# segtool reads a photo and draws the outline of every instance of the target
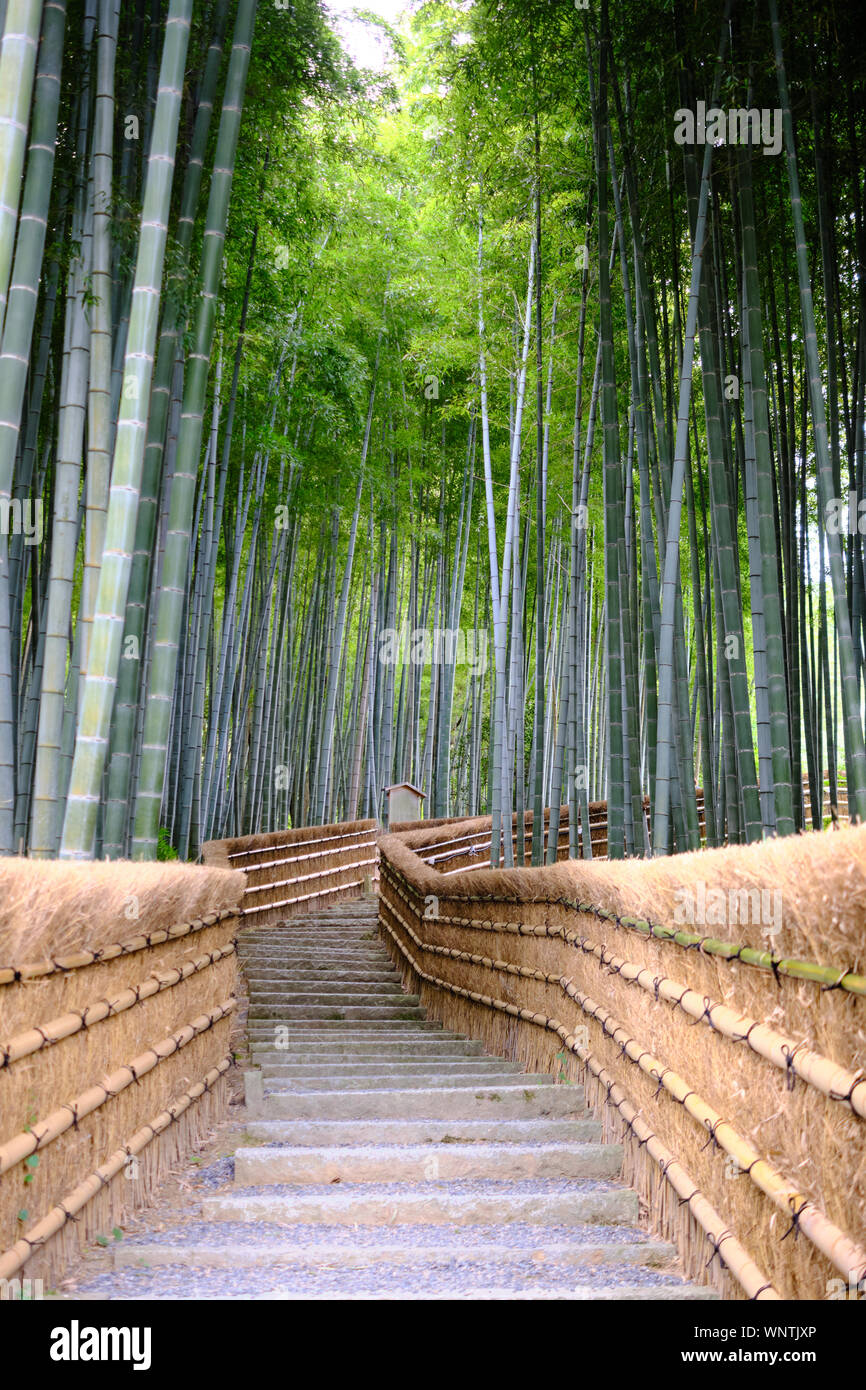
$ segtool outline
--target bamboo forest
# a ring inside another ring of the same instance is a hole
[[[858,7],[822,0],[431,0],[352,11],[301,0],[0,0],[0,850],[39,859],[198,859],[205,840],[386,816],[386,787],[406,782],[424,793],[425,818],[492,816],[491,866],[556,859],[543,812],[568,829],[571,856],[590,855],[589,805],[607,801],[609,857],[661,855],[816,830],[866,816],[866,45]]]

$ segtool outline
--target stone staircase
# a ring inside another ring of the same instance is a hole
[[[284,926],[245,933],[240,946],[250,992],[248,1027],[254,1069],[247,1072],[247,1120],[242,1145],[235,1150],[233,1186],[202,1198],[200,1221],[126,1239],[114,1254],[115,1267],[138,1271],[135,1297],[582,1299],[712,1298],[712,1291],[686,1284],[678,1272],[673,1248],[637,1229],[638,1197],[619,1182],[621,1149],[601,1142],[601,1125],[587,1116],[581,1087],[557,1084],[551,1075],[525,1074],[513,1063],[484,1055],[481,1045],[426,1018],[417,998],[403,993],[397,973],[376,933],[375,902],[351,902]]]

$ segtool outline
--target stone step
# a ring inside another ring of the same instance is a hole
[[[243,945],[274,948],[299,947],[309,945],[316,947],[341,941],[386,951],[385,942],[379,934],[375,919],[371,922],[331,926],[321,923],[276,930],[268,934],[267,929],[258,932],[253,928],[244,928],[240,940]]]
[[[274,1027],[284,1021],[292,1031],[309,1031],[313,1033],[333,1033],[355,1038],[361,1031],[380,1031],[384,1033],[402,1033],[406,1036],[415,1033],[436,1033],[440,1037],[448,1037],[438,1019],[282,1019],[273,1012],[259,1017],[250,1016],[247,1026],[251,1038],[274,1037]]]
[[[252,960],[260,965],[283,965],[297,961],[322,969],[341,969],[345,966],[360,966],[367,970],[376,969],[387,970],[389,965],[397,973],[395,963],[380,947],[372,947],[362,943],[353,947],[323,947],[319,950],[311,946],[286,948],[283,952],[273,947],[242,948],[238,953],[241,960]]]
[[[220,1269],[294,1266],[306,1270],[328,1265],[348,1269],[374,1269],[378,1266],[399,1267],[411,1273],[413,1267],[481,1264],[509,1269],[529,1262],[539,1274],[547,1267],[621,1266],[663,1270],[677,1258],[672,1244],[647,1238],[629,1228],[570,1227],[566,1234],[519,1226],[434,1227],[426,1226],[354,1231],[336,1226],[297,1226],[286,1228],[218,1222],[213,1224],[193,1223],[154,1238],[130,1238],[113,1246],[111,1253],[115,1268],[158,1268],[167,1266]]]
[[[337,921],[318,917],[307,922],[286,923],[284,927],[268,931],[268,927],[249,926],[243,929],[243,941],[330,941],[337,937],[351,937],[358,941],[374,941],[381,945],[381,938],[378,933],[378,923],[376,917],[365,917],[354,922]]]
[[[285,937],[311,935],[317,932],[332,932],[350,931],[363,934],[377,931],[376,903],[371,913],[339,914],[334,907],[327,907],[323,910],[313,912],[301,918],[285,918],[282,924],[262,925],[252,923],[244,929],[244,935],[250,937]]]
[[[312,1044],[305,1044],[296,1038],[287,1046],[276,1047],[274,1043],[252,1042],[251,1051],[256,1064],[263,1065],[267,1062],[322,1060],[330,1059],[351,1061],[369,1058],[382,1061],[427,1059],[444,1061],[483,1055],[482,1042],[432,1039],[422,1037],[412,1041],[390,1041],[386,1039],[355,1042],[345,1041],[319,1040]]]
[[[401,989],[401,973],[390,970],[379,961],[333,962],[319,964],[290,957],[283,961],[272,960],[260,961],[248,958],[241,961],[246,977],[270,976],[281,979],[303,977],[316,987],[326,987],[333,981],[352,983],[362,982],[370,976],[380,982],[393,984]]]
[[[395,963],[378,948],[359,947],[339,950],[328,948],[316,951],[311,947],[300,949],[287,949],[283,951],[268,949],[255,950],[243,949],[239,951],[239,958],[245,963],[283,965],[295,963],[318,969],[357,967],[369,969],[391,969],[398,973]]]
[[[425,1019],[425,1011],[417,1004],[401,1002],[392,1005],[379,1003],[327,1004],[308,1003],[298,1004],[285,1003],[279,996],[274,996],[274,1002],[253,1001],[254,1010],[259,1020],[268,1018],[291,1020],[352,1020],[389,1019],[420,1020]]]
[[[297,1074],[284,1078],[268,1076],[264,1094],[320,1092],[324,1087],[335,1093],[356,1091],[397,1090],[410,1086],[414,1089],[434,1090],[451,1088],[472,1090],[480,1087],[524,1090],[534,1088],[553,1088],[554,1078],[546,1074],[528,1074],[495,1070],[481,1070],[444,1075],[437,1071],[401,1072],[372,1074],[368,1071],[356,1076],[344,1076],[325,1069],[324,1074],[305,1077]]]
[[[311,1005],[315,1007],[355,1007],[416,1008],[419,1004],[419,996],[404,995],[398,988],[387,988],[383,991],[353,990],[346,988],[338,988],[313,990],[296,988],[266,982],[258,985],[251,983],[249,990],[250,1006],[282,1004],[292,1007]]]
[[[372,899],[369,911],[341,912],[338,905],[325,905],[317,909],[314,905],[310,912],[299,918],[284,918],[282,923],[263,925],[251,922],[244,930],[245,935],[284,937],[295,935],[312,934],[316,931],[328,931],[335,932],[346,930],[364,933],[377,930],[376,906],[378,900]]]
[[[320,932],[315,934],[299,935],[284,933],[276,941],[263,937],[258,939],[247,937],[241,938],[242,951],[291,952],[298,955],[308,952],[319,955],[332,951],[347,951],[361,953],[374,953],[381,957],[390,959],[383,941],[375,935],[346,931],[333,933]]]
[[[246,980],[251,988],[269,988],[273,990],[284,990],[301,991],[306,995],[318,990],[326,990],[331,994],[336,990],[344,990],[352,994],[380,994],[385,991],[401,994],[399,979],[384,973],[375,974],[369,970],[355,974],[322,974],[318,977],[313,974],[305,974],[297,970],[283,970],[271,973],[257,968],[254,974],[251,969],[246,971]]]
[[[476,1056],[457,1060],[434,1058],[387,1060],[366,1059],[356,1063],[342,1059],[316,1059],[264,1061],[261,1057],[255,1058],[265,1078],[295,1080],[319,1079],[325,1081],[353,1078],[369,1078],[378,1082],[391,1077],[421,1078],[432,1074],[442,1078],[457,1077],[467,1074],[473,1076],[492,1074],[498,1077],[506,1075],[523,1075],[517,1065],[497,1059]]]
[[[479,1182],[465,1184],[469,1190],[461,1192],[457,1185],[439,1188],[428,1181],[395,1192],[383,1184],[380,1192],[375,1185],[358,1184],[346,1189],[337,1184],[324,1191],[300,1188],[267,1192],[246,1189],[202,1200],[202,1216],[209,1221],[226,1221],[373,1225],[386,1227],[407,1224],[505,1224],[517,1222],[540,1226],[567,1226],[577,1224],[632,1225],[638,1218],[638,1200],[634,1191],[602,1183],[568,1182],[561,1191],[549,1192],[526,1183],[521,1190],[499,1190],[508,1185]]]
[[[239,954],[243,960],[273,961],[279,964],[289,961],[308,961],[317,966],[341,965],[347,962],[370,966],[397,969],[396,964],[378,943],[357,942],[349,943],[317,946],[310,943],[281,947],[273,945],[250,946],[241,943]]]
[[[273,1121],[249,1121],[244,1128],[245,1139],[254,1143],[320,1147],[365,1144],[408,1145],[439,1145],[459,1142],[483,1145],[489,1143],[539,1144],[565,1142],[572,1143],[601,1143],[603,1127],[599,1121],[587,1118],[543,1119],[528,1120],[362,1120],[332,1121],[324,1120],[287,1122]]]
[[[400,968],[384,950],[381,946],[373,943],[340,944],[324,945],[318,948],[310,945],[281,949],[263,947],[239,951],[242,961],[278,967],[296,963],[304,964],[313,969],[334,969],[356,966],[363,969],[391,970],[395,974],[400,974]]]
[[[456,1046],[469,1042],[474,1052],[482,1052],[481,1044],[476,1045],[458,1034],[442,1030],[437,1032],[425,1029],[407,1030],[400,1026],[392,1029],[388,1027],[380,1028],[365,1024],[349,1032],[336,1029],[299,1029],[293,1024],[282,1025],[265,1019],[262,1034],[249,1040],[254,1053],[257,1049],[273,1050],[277,1027],[281,1029],[279,1036],[289,1049],[296,1048],[308,1053],[312,1050],[324,1049],[324,1056],[332,1049],[352,1049],[353,1040],[360,1046],[390,1050],[394,1047],[427,1050],[437,1054],[439,1049]]]
[[[383,967],[374,962],[342,965],[317,966],[313,963],[290,960],[283,962],[259,962],[247,959],[241,962],[245,978],[249,980],[272,980],[282,982],[293,980],[307,983],[312,988],[328,988],[336,984],[363,984],[369,981],[394,986],[402,990],[400,974]]]
[[[331,1147],[269,1146],[236,1149],[235,1158],[235,1184],[246,1187],[290,1183],[368,1183],[555,1178],[603,1180],[618,1177],[622,1164],[622,1146],[609,1144],[512,1144],[494,1143],[479,1145],[457,1143],[444,1145],[370,1145],[352,1148]]]
[[[578,1086],[494,1087],[485,1082],[477,1087],[401,1088],[336,1091],[332,1089],[313,1091],[270,1091],[265,1093],[262,1110],[251,1118],[266,1120],[320,1120],[429,1119],[455,1121],[463,1119],[530,1119],[536,1117],[585,1116],[584,1088]]]
[[[251,1053],[250,1063],[267,1075],[279,1074],[273,1069],[287,1066],[316,1067],[324,1070],[330,1076],[332,1068],[357,1068],[360,1075],[365,1068],[370,1075],[381,1071],[382,1067],[403,1066],[430,1071],[449,1066],[453,1069],[459,1063],[462,1070],[470,1070],[473,1064],[486,1066],[496,1063],[498,1068],[508,1070],[512,1064],[488,1057],[480,1052],[456,1051],[458,1045],[452,1044],[453,1051],[446,1048],[433,1050],[407,1045],[398,1050],[384,1050],[372,1044],[360,1049],[329,1050],[325,1044],[309,1050],[302,1047],[258,1049]]]

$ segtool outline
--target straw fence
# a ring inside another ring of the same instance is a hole
[[[344,900],[359,897],[376,877],[378,862],[376,847],[377,824],[373,819],[281,831],[206,843],[202,848],[205,865],[243,870],[247,878],[241,914],[244,927],[267,925]]]
[[[226,1108],[236,976],[235,934],[243,877],[217,868],[121,863],[73,864],[11,859],[0,861],[0,1279],[12,1280],[22,1269],[51,1286],[79,1247],[95,1239],[110,1240],[127,1213],[149,1202],[165,1173],[180,1156],[201,1141]]]
[[[677,1242],[688,1276],[714,1283],[725,1297],[823,1299],[866,1287],[866,827],[654,860],[561,863],[544,868],[445,874],[444,847],[455,827],[427,827],[380,839],[380,931],[408,986],[445,1025],[481,1038],[491,1051],[584,1084],[589,1103],[603,1120],[606,1138],[624,1143],[624,1178],[638,1190],[649,1227]]]
[[[399,823],[390,827],[390,834],[449,828],[453,832],[436,843],[425,857],[443,873],[457,872],[489,861],[492,822],[490,817],[462,818],[451,817]],[[597,857],[607,854],[607,818],[606,801],[589,805],[589,823],[592,854]],[[557,860],[568,858],[569,846],[568,807],[562,806],[557,831]],[[524,818],[524,860],[531,858],[533,812],[527,811]],[[512,850],[516,863],[518,852],[517,816],[513,814],[511,830]],[[544,847],[546,856],[549,842],[551,811],[544,809]],[[578,826],[578,841],[581,851],[583,847],[583,827]],[[500,856],[502,852],[503,839],[500,833]]]
[[[492,821],[490,817],[465,818],[451,817],[396,823],[389,828],[391,834],[454,827],[451,839],[435,846],[427,860],[442,866],[443,872],[455,872],[476,866],[477,856],[489,857]],[[588,824],[593,859],[607,856],[607,802],[603,800],[588,804]],[[561,806],[557,827],[557,862],[569,858],[569,807]],[[533,811],[526,811],[524,817],[524,860],[529,861],[531,854]],[[705,823],[703,791],[699,787],[695,794],[701,840],[705,838]],[[544,847],[546,858],[549,842],[551,809],[544,810]],[[512,817],[512,846],[516,863],[518,847],[517,817],[515,813]],[[578,855],[583,858],[584,826],[579,822],[577,830]],[[643,806],[649,833],[650,825],[650,798],[644,798]],[[462,858],[452,851],[465,844],[467,852]]]
[[[835,804],[831,800],[829,778],[825,777],[822,787],[822,818],[846,823],[849,819],[847,786],[844,774],[837,782],[837,794]],[[803,777],[804,823],[807,828],[811,828],[812,821],[811,812],[812,799],[808,775]]]

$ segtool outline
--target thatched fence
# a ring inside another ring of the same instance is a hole
[[[390,828],[391,834],[451,827],[451,834],[436,842],[425,857],[443,873],[457,872],[489,861],[492,825],[491,817],[472,818],[450,817],[394,824]],[[593,856],[599,857],[607,854],[607,802],[589,804],[589,829]],[[568,858],[569,844],[568,806],[562,806],[557,826],[557,860]],[[533,812],[527,811],[524,820],[524,858],[528,861],[531,855]],[[544,809],[544,848],[547,855],[550,833],[551,810]],[[512,814],[511,833],[512,849],[516,861],[518,849],[517,816]],[[583,826],[578,825],[578,842],[581,852],[583,848]],[[500,831],[500,854],[504,838]]]
[[[453,825],[382,836],[380,847],[380,930],[408,986],[443,1024],[481,1038],[492,1052],[581,1081],[608,1137],[625,1145],[624,1176],[640,1193],[650,1227],[677,1242],[689,1277],[712,1281],[726,1297],[839,1298],[866,1280],[866,827],[656,860],[560,864],[534,869],[442,873],[454,865],[441,857]]]
[[[465,818],[451,817],[393,824],[389,829],[392,834],[451,828],[451,834],[441,839],[437,837],[421,854],[422,859],[445,875],[480,866],[490,857],[492,822],[490,817]],[[606,858],[608,848],[607,802],[603,800],[588,804],[588,824],[592,858]],[[557,842],[556,862],[569,859],[569,807],[561,806],[558,819],[555,810],[545,809],[543,842],[546,860],[550,841],[551,819],[556,827]],[[526,811],[524,818],[524,862],[530,862],[533,828],[533,811]],[[696,794],[699,831],[703,842],[705,834],[704,792],[698,787]],[[511,820],[511,835],[514,860],[518,863],[518,838],[517,815],[513,814]],[[577,829],[578,856],[583,858],[584,826],[579,822]],[[646,796],[643,803],[648,835],[650,830],[650,801]],[[504,838],[500,830],[500,854]]]
[[[80,1244],[108,1238],[127,1213],[148,1202],[169,1165],[204,1136],[227,1107],[226,1073],[232,1063],[230,1037],[236,989],[235,933],[243,880],[239,874],[191,866],[117,863],[73,864],[0,859],[0,1280],[14,1280],[22,1270],[51,1286]]]
[[[202,848],[205,865],[243,870],[247,879],[241,914],[244,927],[266,925],[361,895],[376,876],[378,861],[376,848],[377,824],[373,819],[274,832],[206,843]]]

